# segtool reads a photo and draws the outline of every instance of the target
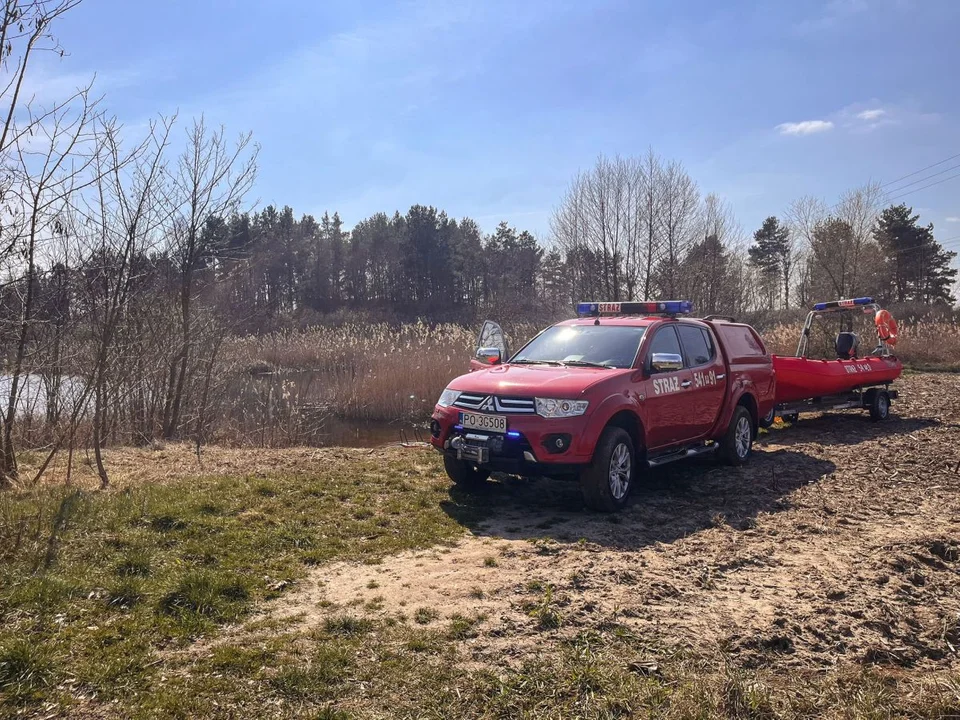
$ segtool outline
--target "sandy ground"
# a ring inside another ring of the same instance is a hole
[[[960,375],[928,374],[905,377],[892,420],[877,425],[859,413],[838,413],[810,418],[762,436],[751,464],[741,469],[722,468],[708,462],[677,464],[649,476],[620,515],[606,516],[583,511],[575,484],[505,478],[489,484],[485,497],[504,510],[485,523],[473,524],[457,544],[392,557],[377,565],[341,563],[320,567],[294,592],[274,604],[268,612],[310,626],[343,612],[413,617],[418,608],[429,609],[439,624],[456,615],[482,618],[479,635],[464,642],[471,662],[504,661],[587,628],[602,630],[614,622],[631,627],[657,645],[672,647],[716,646],[747,668],[775,657],[778,665],[826,666],[845,661],[917,667],[959,667],[960,638]],[[560,625],[546,634],[540,624],[545,609]]]

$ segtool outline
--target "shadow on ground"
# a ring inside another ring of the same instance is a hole
[[[789,508],[788,495],[797,488],[815,482],[835,471],[835,464],[795,451],[782,449],[769,452],[757,452],[749,464],[739,468],[723,467],[709,461],[682,462],[650,472],[635,489],[627,508],[616,514],[595,513],[584,508],[577,482],[540,478],[527,480],[506,476],[487,483],[480,491],[468,492],[455,486],[450,489],[450,500],[442,502],[443,511],[477,535],[509,539],[530,539],[548,538],[562,542],[586,541],[608,547],[633,550],[655,543],[667,543],[721,523],[748,530],[759,513],[781,511]]]
[[[916,431],[942,425],[938,418],[902,418],[892,415],[886,422],[872,422],[864,412],[833,412],[815,416],[803,416],[796,422],[787,427],[775,427],[760,436],[759,441],[761,445],[768,443],[779,446],[789,446],[812,443],[827,445],[853,445],[878,438],[909,434]]]

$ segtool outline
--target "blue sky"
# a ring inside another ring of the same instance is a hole
[[[702,189],[729,200],[746,232],[799,196],[812,193],[833,202],[840,191],[873,179],[884,183],[960,152],[959,42],[960,3],[953,0],[826,0],[822,2],[611,1],[443,2],[201,0],[149,3],[132,0],[88,0],[61,21],[57,32],[69,55],[59,62],[46,57],[37,85],[41,93],[75,85],[95,72],[109,108],[133,129],[154,115],[179,110],[182,120],[199,113],[237,133],[250,129],[261,146],[258,204],[290,204],[298,214],[338,210],[348,225],[376,211],[404,210],[414,203],[434,204],[455,216],[472,215],[489,231],[502,218],[547,238],[550,214],[574,173],[591,166],[599,153],[640,154],[650,147],[667,158],[681,160]],[[945,241],[960,236],[960,178],[905,196]],[[959,158],[930,172],[960,164]],[[946,244],[960,250],[960,237]]]

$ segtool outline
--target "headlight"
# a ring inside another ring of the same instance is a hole
[[[542,398],[535,398],[536,412],[543,417],[552,418],[557,418],[578,416],[584,414],[588,406],[588,401],[582,400],[574,400]]]
[[[441,407],[448,407],[454,404],[459,397],[461,393],[460,391],[454,390],[447,388],[442,393],[436,404]]]

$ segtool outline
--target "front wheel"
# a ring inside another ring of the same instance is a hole
[[[724,461],[731,465],[741,465],[745,463],[751,454],[754,435],[752,416],[745,406],[740,405],[736,408],[726,433],[720,442],[720,454]]]
[[[445,455],[443,459],[445,471],[450,479],[457,485],[466,489],[476,489],[480,487],[485,483],[489,476],[489,471],[477,467],[471,464],[453,457]]]
[[[626,505],[635,475],[635,457],[633,443],[629,434],[620,427],[608,427],[603,432],[597,445],[592,463],[581,471],[579,480],[585,503],[589,508],[603,512],[612,512],[620,509]]]

